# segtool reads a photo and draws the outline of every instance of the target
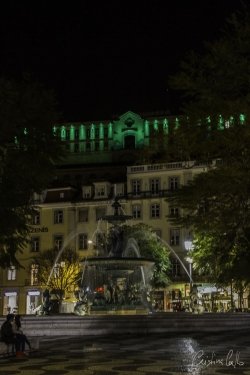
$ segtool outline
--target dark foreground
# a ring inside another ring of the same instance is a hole
[[[250,375],[250,329],[242,331],[231,331],[225,333],[179,334],[169,334],[141,336],[128,335],[103,337],[45,337],[41,338],[39,350],[31,354],[27,359],[7,358],[0,358],[0,375],[13,375],[17,374],[30,375],[61,375],[65,374],[78,375],[147,375],[193,374],[197,375],[204,374],[239,374]]]

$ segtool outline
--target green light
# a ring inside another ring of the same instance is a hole
[[[75,130],[73,125],[71,125],[70,128],[70,140],[74,140],[75,136]]]
[[[81,124],[80,126],[79,135],[79,139],[81,140],[85,140],[86,138],[86,134],[84,125]]]
[[[245,122],[245,115],[244,114],[240,114],[239,119],[240,119],[240,123],[242,126]]]
[[[168,120],[165,118],[163,121],[163,130],[164,134],[168,134]]]
[[[154,120],[154,130],[157,131],[158,131],[158,120]]]
[[[109,123],[108,130],[108,138],[111,139],[112,137],[113,132],[112,131],[112,123]]]
[[[99,138],[102,139],[104,138],[104,126],[101,122],[99,128]]]
[[[219,115],[219,117],[218,126],[219,130],[223,130],[224,128],[224,123],[223,119],[221,115]]]
[[[95,139],[95,125],[93,124],[91,124],[90,134],[90,138],[91,140]]]
[[[144,127],[145,137],[148,137],[149,135],[149,122],[147,119],[144,124]]]
[[[65,126],[62,126],[61,129],[61,140],[65,141],[64,140],[66,139],[66,131]]]

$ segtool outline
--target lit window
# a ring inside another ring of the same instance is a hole
[[[32,264],[31,267],[31,285],[38,285],[39,281],[38,283],[38,272],[39,266],[36,264]]]
[[[154,204],[152,204],[151,207],[151,218],[159,218],[160,216],[160,204],[156,203]]]
[[[133,205],[132,208],[132,215],[134,219],[140,219],[141,217],[141,205]]]
[[[174,246],[180,244],[180,230],[175,228],[171,228],[173,229],[170,229],[170,244]]]
[[[63,211],[61,210],[57,210],[55,211],[54,212],[54,224],[58,224],[63,223]]]
[[[87,234],[83,233],[78,235],[80,236],[78,237],[79,241],[79,250],[87,250],[88,248],[88,239]]]
[[[31,252],[38,252],[40,249],[40,238],[38,237],[32,237],[31,240]]]
[[[16,280],[16,270],[15,266],[10,266],[7,271],[7,279],[10,280]]]

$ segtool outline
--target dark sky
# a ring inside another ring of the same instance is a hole
[[[176,98],[167,88],[167,80],[169,75],[177,71],[179,62],[190,49],[201,51],[204,40],[212,40],[218,36],[226,18],[240,7],[240,0],[151,0],[131,1],[115,0],[58,2],[60,1],[36,1],[32,2],[22,1],[13,1],[0,7],[0,37],[1,49],[0,68],[1,74],[13,77],[19,77],[25,72],[31,73],[35,79],[42,81],[47,86],[55,90],[65,121],[82,121],[90,119],[106,119],[129,110],[144,112],[169,109],[173,113],[178,111]]]

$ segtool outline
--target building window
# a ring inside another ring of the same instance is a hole
[[[40,212],[36,211],[35,211],[32,217],[32,225],[40,225]]]
[[[63,236],[61,235],[57,235],[55,236],[54,237],[54,247],[58,250],[60,250],[62,248],[63,244]]]
[[[88,222],[88,209],[79,209],[78,216],[78,221],[81,222]]]
[[[177,190],[179,187],[179,178],[177,177],[169,177],[169,189],[172,190]]]
[[[78,239],[79,241],[78,240],[79,245],[79,250],[87,250],[88,248],[88,243],[87,234],[83,233],[81,235],[80,233]]]
[[[132,208],[132,215],[134,219],[140,219],[141,217],[141,205],[137,204],[138,205],[133,205]]]
[[[107,140],[105,140],[104,143],[104,150],[108,150],[109,149],[109,145]]]
[[[95,249],[99,250],[104,249],[105,245],[105,235],[104,237],[103,233],[97,233],[95,237],[94,248]]]
[[[141,181],[139,180],[132,180],[132,191],[133,195],[139,195],[141,190]]]
[[[160,180],[158,179],[152,179],[150,182],[151,189],[151,193],[154,194],[159,194],[160,186]]]
[[[159,218],[160,216],[160,204],[156,203],[154,204],[152,204],[151,207],[151,218]]]
[[[91,186],[85,186],[82,188],[83,198],[90,198],[92,194]]]
[[[171,259],[171,269],[172,277],[176,277],[180,276],[181,272],[181,268],[180,263],[177,259]]]
[[[59,224],[63,223],[63,211],[61,210],[57,210],[55,211],[54,212],[54,224]]]
[[[173,246],[175,246],[180,244],[180,229],[178,229],[172,228],[174,229],[170,229],[170,244]]]
[[[97,197],[101,197],[105,196],[105,186],[101,186],[97,187],[96,191],[96,195]]]
[[[40,249],[40,238],[38,237],[32,237],[31,240],[31,252],[38,252]]]
[[[39,266],[36,264],[32,264],[31,267],[31,285],[38,285],[39,281],[38,280],[38,274]]]
[[[105,216],[106,214],[106,209],[104,208],[96,208],[96,221],[98,221],[102,219],[104,215]]]
[[[169,212],[170,217],[179,217],[179,208],[177,207],[170,207]]]
[[[7,279],[8,281],[15,280],[16,280],[16,270],[15,266],[10,266],[7,271]]]
[[[79,143],[75,143],[74,146],[74,152],[77,153],[79,152]]]

